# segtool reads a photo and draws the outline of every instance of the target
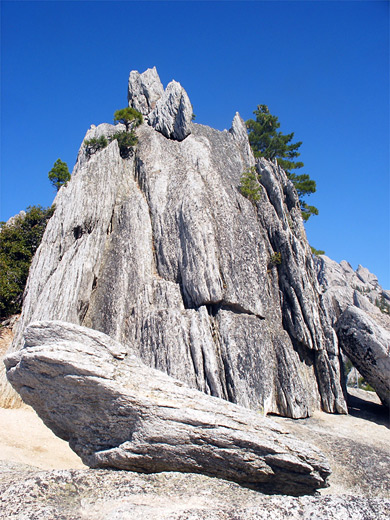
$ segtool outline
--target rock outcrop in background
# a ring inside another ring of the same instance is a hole
[[[262,186],[261,199],[255,206],[239,192],[241,174],[255,164],[248,142],[245,125],[237,113],[231,130],[222,132],[191,122],[188,97],[178,83],[172,81],[164,92],[156,71],[151,69],[142,74],[130,73],[128,103],[145,114],[145,123],[137,129],[138,145],[132,158],[122,160],[116,140],[89,158],[82,144],[70,183],[61,189],[55,200],[56,208],[31,267],[19,329],[12,348],[16,350],[22,346],[24,328],[34,320],[60,320],[82,325],[101,331],[125,345],[150,366],[161,370],[204,392],[256,410],[294,417],[306,417],[319,407],[329,412],[346,412],[337,339],[320,295],[312,258],[300,214],[297,194],[281,167],[262,159],[255,162]],[[118,128],[106,124],[89,129],[87,139],[111,134]]]
[[[338,336],[340,347],[367,382],[375,389],[383,404],[390,406],[390,292],[383,289],[379,284],[377,277],[360,265],[355,272],[347,261],[338,263],[323,255],[315,258],[315,265],[324,303]]]

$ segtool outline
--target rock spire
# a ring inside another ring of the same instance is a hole
[[[60,190],[55,200],[56,208],[30,269],[22,315],[13,346],[14,351],[23,346],[23,334],[27,324],[37,320],[60,320],[102,331],[139,356],[148,366],[159,369],[203,392],[264,413],[270,412],[295,417],[306,417],[317,409],[342,413],[347,411],[342,388],[338,343],[320,294],[312,257],[301,218],[297,194],[282,168],[263,159],[255,160],[251,152],[242,119],[236,113],[231,131],[220,131],[190,122],[191,133],[181,141],[150,125],[153,113],[168,113],[160,108],[170,92],[170,87],[162,95],[155,68],[143,74],[132,73],[130,102],[149,112],[149,122],[137,128],[138,143],[133,155],[125,160],[121,157],[116,140],[89,158],[82,143],[71,181]],[[254,165],[262,187],[261,199],[254,205],[240,193],[240,183],[243,172]],[[88,139],[114,133],[116,127],[104,123],[88,131]],[[172,90],[183,92],[176,82]]]

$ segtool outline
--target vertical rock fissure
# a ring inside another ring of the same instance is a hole
[[[145,185],[144,187],[140,173],[140,171],[142,160],[138,157],[136,149],[134,160],[134,169],[133,173],[134,175],[134,179],[144,199],[148,209],[149,215],[150,224],[151,232],[151,244],[153,259],[153,264],[154,274],[161,278],[158,263],[159,263],[158,258],[154,229],[154,220],[152,211],[150,203],[146,194]]]
[[[208,365],[207,352],[205,352],[205,348],[202,344],[202,351],[204,366],[205,379],[210,389],[212,395],[229,400],[225,368],[222,359],[221,342],[217,317],[219,310],[215,307],[207,305],[206,308],[208,315],[209,322],[214,350],[214,352],[209,353],[210,356],[214,355],[218,368],[217,374],[213,373],[212,369]]]

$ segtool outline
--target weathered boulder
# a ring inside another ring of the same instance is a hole
[[[326,485],[330,470],[325,458],[319,451],[294,438],[275,423],[248,410],[189,388],[183,383],[145,365],[120,344],[100,332],[62,322],[38,322],[26,328],[24,349],[5,357],[8,378],[25,401],[33,407],[45,423],[60,437],[68,441],[71,447],[87,465],[96,468],[116,468],[144,472],[175,471],[201,473],[234,481],[246,486],[272,493],[307,494]]]
[[[164,92],[160,99],[156,102],[156,106],[149,115],[149,124],[156,130],[168,138],[181,141],[187,137],[191,132],[192,106],[186,92],[180,84],[175,81],[171,81]]]
[[[131,71],[130,74],[128,84],[128,100],[129,106],[140,112],[146,117],[155,107],[157,102],[162,96],[164,92],[164,89],[155,67],[148,69],[141,74],[137,71]]]
[[[239,190],[242,173],[255,164],[241,118],[236,114],[231,131],[218,131],[192,122],[192,132],[182,141],[167,138],[147,123],[137,128],[138,144],[133,157],[122,159],[116,141],[88,159],[83,144],[70,182],[57,193],[55,211],[31,266],[20,323],[12,348],[17,351],[23,344],[23,331],[30,322],[38,320],[62,320],[100,330],[135,352],[147,365],[159,369],[197,389],[264,413],[270,412],[295,417],[306,417],[317,409],[343,413],[347,410],[342,389],[338,345],[320,293],[294,187],[280,167],[263,159],[255,163],[263,187],[260,201],[254,206]],[[117,128],[106,124],[90,129],[88,136],[110,135]]]
[[[390,407],[390,332],[379,325],[363,311],[355,307],[351,306],[346,309],[342,314],[336,324],[337,332],[341,347],[354,365],[368,382],[373,386],[384,404]]]

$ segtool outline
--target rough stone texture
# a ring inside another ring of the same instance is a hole
[[[235,141],[239,143],[242,152],[245,156],[246,163],[250,166],[255,166],[255,161],[248,138],[247,129],[244,121],[238,112],[236,112],[235,116],[234,116],[231,129],[229,131],[232,135]]]
[[[131,71],[128,86],[128,98],[129,106],[133,107],[144,115],[146,120],[154,129],[163,134],[167,138],[181,141],[187,137],[191,132],[192,110],[192,106],[186,92],[180,84],[172,80],[164,90],[155,67],[140,74],[136,71]]]
[[[21,348],[24,328],[34,320],[63,320],[102,331],[135,351],[145,363],[207,393],[265,413],[270,412],[295,417],[305,417],[320,407],[329,412],[347,412],[341,383],[337,340],[321,299],[311,254],[300,215],[298,198],[292,184],[278,166],[265,160],[256,162],[263,187],[261,199],[256,206],[240,194],[239,188],[242,172],[255,164],[241,118],[236,114],[231,132],[216,130],[192,123],[192,133],[181,142],[166,138],[146,123],[137,129],[139,140],[134,156],[128,160],[121,159],[116,141],[88,159],[82,144],[71,181],[60,190],[55,200],[56,208],[31,267],[19,329],[12,348]],[[87,132],[88,138],[116,131],[112,125],[100,125]],[[272,261],[275,252],[281,252],[281,265]]]
[[[149,114],[149,122],[154,129],[162,133],[165,137],[176,140],[181,141],[187,137],[191,132],[192,106],[186,92],[180,84],[175,81],[171,81],[168,85],[161,98],[156,102],[156,106],[153,111]]]
[[[389,345],[390,329],[390,315],[377,307],[380,302],[388,305],[390,310],[390,292],[382,289],[376,276],[360,265],[355,272],[347,261],[343,261],[339,264],[325,256],[315,257],[315,263],[318,279],[323,291],[323,301],[329,316],[338,334],[340,346],[356,368],[377,392],[383,402],[389,404],[389,391],[390,349]]]
[[[367,269],[359,265],[355,272],[350,264],[345,261],[338,263],[324,255],[315,257],[314,262],[319,282],[323,292],[323,299],[333,324],[335,324],[337,320],[347,307],[353,305],[367,312],[371,315],[376,315],[374,319],[381,321],[386,320],[390,327],[390,319],[386,316],[381,316],[381,312],[375,304],[382,298],[390,305],[390,291],[384,290],[379,284],[377,277]]]
[[[185,475],[173,472],[147,475],[120,471],[98,470],[69,470],[45,472],[35,472],[10,468],[6,474],[7,479],[4,483],[0,482],[0,509],[5,518],[12,520],[145,520],[241,520],[348,520],[384,520],[390,516],[390,500],[357,496],[294,497],[288,496],[266,496],[233,483],[200,475]]]
[[[348,415],[327,414],[322,412],[315,412],[312,417],[298,420],[281,417],[273,417],[272,419],[286,428],[298,438],[314,445],[324,453],[328,460],[332,469],[332,473],[329,478],[329,487],[320,491],[321,495],[347,495],[386,498],[390,498],[390,481],[388,469],[390,465],[390,418],[388,410],[381,402],[376,393],[348,387]]]
[[[148,69],[141,74],[137,71],[131,71],[128,83],[128,100],[129,106],[140,112],[146,117],[156,106],[156,102],[160,99],[164,92],[164,89],[155,67],[151,69]]]
[[[15,325],[20,315],[14,315],[0,324],[0,408],[19,408],[25,405],[24,404],[20,396],[12,387],[7,380],[5,370],[5,366],[3,362],[3,358],[10,347],[14,336]]]
[[[88,466],[95,468],[115,468],[146,472],[176,471],[201,473],[228,479],[247,486],[273,493],[310,494],[317,488],[326,487],[330,469],[325,458],[319,451],[296,439],[271,421],[251,411],[192,389],[161,372],[147,367],[135,356],[128,354],[124,347],[101,332],[58,321],[33,323],[25,330],[25,348],[5,358],[8,379],[27,404],[31,405],[46,424],[58,436],[68,441],[71,447]]]
[[[384,404],[390,407],[390,332],[381,327],[363,311],[355,307],[350,306],[344,311],[337,323],[337,332],[341,346],[346,354],[364,377],[375,389]]]

